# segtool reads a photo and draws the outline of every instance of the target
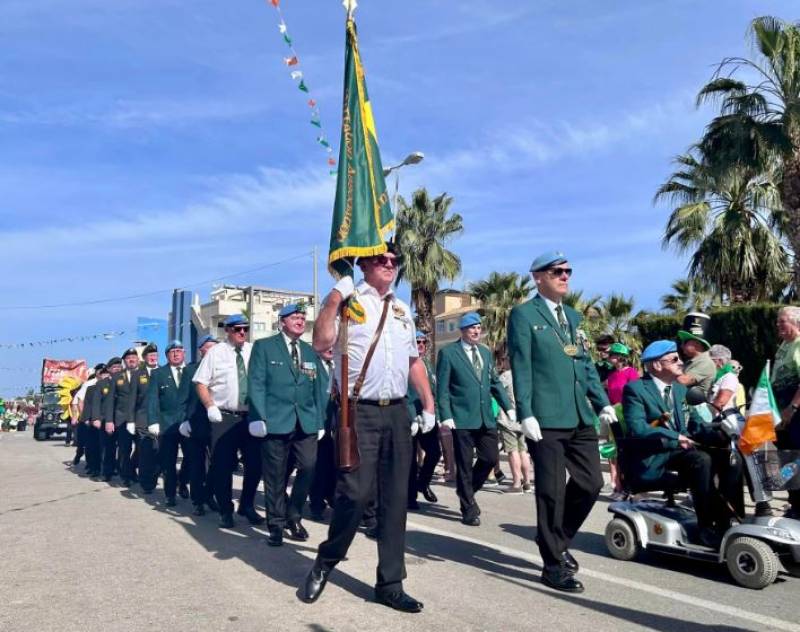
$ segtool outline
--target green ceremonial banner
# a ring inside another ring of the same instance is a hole
[[[373,117],[358,49],[355,21],[348,19],[346,29],[346,46],[342,129],[336,193],[333,215],[328,262],[330,272],[337,277],[352,274],[352,265],[346,258],[377,255],[386,252],[385,235],[394,228],[394,221],[384,178]]]

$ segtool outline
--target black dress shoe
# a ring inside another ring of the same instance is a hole
[[[330,571],[322,568],[315,562],[305,579],[300,591],[300,598],[307,603],[313,603],[319,598],[327,582]]]
[[[146,495],[150,495],[152,494],[154,490],[153,489],[149,489],[143,488],[143,494]]]
[[[198,516],[204,516],[206,513],[205,509],[203,505],[204,504],[196,504],[193,511],[193,515]]]
[[[256,511],[253,507],[244,507],[240,504],[236,513],[247,518],[251,525],[260,525],[265,522],[265,518],[260,515]]]
[[[577,561],[571,554],[567,549],[562,554],[561,558],[562,564],[566,569],[574,574],[579,571],[579,565]]]
[[[299,520],[297,521],[289,521],[284,528],[285,528],[289,535],[290,539],[297,541],[305,541],[309,539],[309,534]]]
[[[376,591],[375,596],[376,602],[387,606],[399,611],[410,613],[418,613],[422,611],[424,604],[414,599],[401,590],[395,592],[385,593]]]
[[[235,527],[234,519],[231,513],[227,513],[221,515],[219,523],[219,527],[226,529],[231,529]]]
[[[407,504],[407,509],[412,510],[419,510],[420,508],[418,501],[414,498],[409,497]]]
[[[373,539],[378,539],[378,527],[377,522],[376,524],[369,526],[365,528],[364,533],[368,538]]]
[[[480,523],[480,519],[477,515],[470,517],[462,517],[462,523],[468,526],[476,526],[474,527],[480,526],[481,522]]]
[[[132,482],[130,479],[123,479],[122,482],[124,486],[129,487],[131,486]]]
[[[421,490],[421,491],[425,500],[431,503],[438,503],[438,498],[429,485]]]
[[[175,497],[171,496],[166,498],[165,506],[169,507],[174,507],[177,505]]]
[[[269,533],[267,540],[267,545],[275,547],[282,546],[283,542],[282,530],[277,527],[271,527]]]
[[[179,486],[179,488],[178,493],[181,498],[185,499],[189,498],[189,490],[187,485],[183,484]]]
[[[106,482],[111,482],[111,481],[113,477],[110,475],[107,475],[103,476],[103,481]]]
[[[775,515],[768,501],[760,501],[755,504],[755,517],[769,517]]]
[[[584,587],[582,583],[574,577],[574,574],[562,565],[551,568],[545,567],[542,573],[541,579],[544,584],[557,590],[574,593],[580,593],[584,591]]]
[[[72,461],[73,466],[77,466],[79,464],[81,457],[79,456],[75,456]]]
[[[207,499],[205,504],[207,505],[210,511],[215,512],[219,512],[219,507],[215,500],[212,498],[208,498],[210,499]]]
[[[717,532],[710,528],[701,528],[698,535],[698,542],[702,545],[712,549],[718,550],[720,546],[722,538]]]

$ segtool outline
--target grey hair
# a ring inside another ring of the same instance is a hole
[[[709,354],[711,358],[719,359],[727,361],[730,361],[732,357],[732,353],[730,349],[722,344],[716,344],[711,346],[709,350]]]
[[[780,309],[778,313],[780,315],[785,314],[796,326],[800,327],[800,307],[794,306],[785,306]]]

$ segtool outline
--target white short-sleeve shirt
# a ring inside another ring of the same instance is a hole
[[[383,299],[388,295],[390,303],[383,331],[367,371],[359,397],[366,400],[397,399],[407,395],[410,358],[417,358],[416,331],[410,308],[406,303],[397,298],[391,289],[384,297],[379,296],[377,290],[362,280],[356,287],[356,299],[363,308],[366,318],[363,324],[348,321],[348,395],[352,395],[353,387],[361,369],[379,322],[383,307]],[[341,385],[341,363],[342,353],[337,320],[337,340],[334,353],[337,381]]]
[[[235,348],[226,340],[210,348],[201,361],[192,381],[196,384],[202,384],[208,387],[215,406],[227,410],[246,410],[246,406],[241,409],[238,403],[239,393],[236,354]],[[247,370],[252,349],[252,343],[245,342],[242,348],[242,356]]]

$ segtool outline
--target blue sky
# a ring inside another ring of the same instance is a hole
[[[56,309],[11,309],[20,306],[89,301],[177,287],[198,290],[206,301],[211,284],[197,282],[290,260],[228,281],[311,290],[311,248],[326,252],[335,183],[310,125],[305,98],[289,77],[275,11],[265,0],[214,2],[207,0],[4,0],[0,5],[0,187],[3,273],[0,277],[0,344],[135,329],[136,316],[166,316],[170,292],[130,300]],[[496,270],[524,272],[538,252],[560,247],[575,267],[573,287],[594,295],[616,291],[635,296],[637,308],[655,309],[672,281],[684,274],[685,261],[659,247],[668,209],[652,207],[652,194],[670,172],[670,160],[695,140],[713,112],[694,108],[694,96],[724,56],[750,53],[746,32],[749,19],[765,13],[795,19],[790,1],[546,1],[408,0],[401,2],[362,0],[356,18],[384,164],[393,164],[414,149],[425,152],[425,162],[403,170],[399,187],[406,196],[417,186],[452,195],[467,231],[452,245],[464,262],[463,284]],[[345,14],[338,0],[282,0],[282,10],[328,133],[338,147]],[[0,396],[35,383],[42,357],[86,357],[92,364],[122,351],[132,337],[0,351]]]

